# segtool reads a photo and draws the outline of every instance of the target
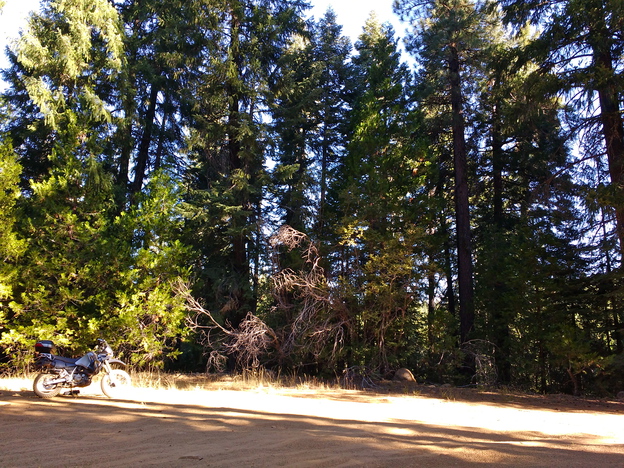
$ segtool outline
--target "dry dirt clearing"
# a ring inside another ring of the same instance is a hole
[[[37,398],[28,387],[29,383],[0,380],[0,467],[299,467],[465,467],[480,466],[503,467],[613,467],[624,468],[624,402],[588,402],[584,400],[529,398],[473,392],[469,394],[446,392],[444,396],[424,389],[411,396],[339,390],[290,390],[267,388],[243,391],[197,391],[131,389],[124,400],[110,400],[101,395],[95,383],[78,397],[60,396],[48,401]]]

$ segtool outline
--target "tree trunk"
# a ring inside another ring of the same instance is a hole
[[[158,170],[162,167],[163,163],[163,155],[165,150],[164,147],[166,138],[167,128],[169,117],[172,111],[166,111],[162,117],[162,122],[160,126],[160,129],[157,147],[154,157],[154,170]]]
[[[616,83],[616,73],[614,69],[611,34],[603,18],[598,18],[594,25],[590,28],[589,41],[593,51],[594,80],[595,89],[598,93],[601,111],[601,119],[612,186],[616,189],[614,206],[616,218],[616,228],[620,246],[620,251],[624,254],[624,204],[620,201],[624,195],[624,128],[621,117],[619,94],[622,90]]]
[[[470,220],[467,166],[467,155],[465,139],[465,125],[463,111],[459,55],[457,49],[452,44],[449,66],[451,93],[453,143],[454,161],[457,244],[460,329],[460,341],[462,345],[468,341],[474,324],[474,298],[472,252],[471,243]]]
[[[124,82],[124,89],[122,89],[122,104],[124,115],[123,119],[120,123],[118,132],[120,141],[120,154],[116,179],[116,183],[119,188],[116,199],[119,212],[123,211],[127,202],[127,197],[130,186],[129,177],[131,157],[134,145],[133,136],[133,126],[135,111],[134,95],[128,82]]]
[[[503,160],[502,137],[501,132],[500,117],[497,104],[494,108],[492,117],[493,121],[492,130],[492,141],[493,195],[493,209],[494,223],[498,231],[503,228],[503,183],[502,172]]]
[[[448,231],[445,220],[442,220],[442,234],[445,235],[444,248],[444,272],[446,277],[447,287],[446,294],[448,311],[454,318],[456,315],[456,306],[452,262],[452,245],[451,241],[448,237]]]
[[[327,182],[329,159],[329,147],[327,131],[328,122],[323,122],[323,129],[321,159],[320,184],[319,205],[316,227],[317,234],[321,239],[323,236],[325,217],[325,209],[327,186]],[[324,116],[328,119],[328,110],[326,106]]]
[[[492,341],[496,346],[494,355],[498,381],[503,384],[511,383],[510,343],[511,339],[509,327],[509,307],[500,300],[505,300],[504,293],[507,289],[506,277],[493,278],[493,291],[495,296],[492,301],[491,316],[492,321],[491,330],[493,337]],[[503,180],[502,176],[503,154],[500,118],[498,111],[499,106],[495,104],[492,116],[493,120],[492,131],[493,191],[493,215],[496,243],[494,244],[493,267],[495,271],[500,271],[498,267],[503,260],[504,251],[500,251],[504,227],[503,196]]]
[[[151,143],[154,124],[154,120],[156,115],[156,104],[158,93],[158,88],[153,84],[150,91],[149,104],[146,115],[143,132],[137,155],[134,172],[134,180],[131,189],[132,194],[138,193],[142,188],[149,160],[149,151]]]
[[[232,10],[230,24],[230,53],[233,61],[235,76],[227,78],[226,89],[229,101],[228,118],[228,145],[229,169],[230,175],[236,170],[243,170],[246,174],[250,171],[241,154],[241,113],[240,104],[242,99],[240,88],[236,82],[243,80],[243,68],[239,41],[240,19],[236,16],[236,11]],[[231,259],[233,272],[235,276],[235,288],[230,292],[233,307],[230,311],[228,318],[233,326],[237,327],[251,309],[249,292],[250,269],[247,251],[247,240],[245,232],[246,223],[245,214],[232,216],[232,250]],[[235,196],[236,203],[245,212],[249,213],[251,205],[247,188],[237,188]]]
[[[435,299],[436,277],[434,271],[428,271],[428,279],[427,294],[428,298],[427,309],[427,332],[429,350],[433,348],[434,340],[434,336],[433,332],[435,320]]]
[[[619,109],[619,103],[616,90],[606,88],[598,90],[599,97],[601,108],[601,119],[609,166],[609,170],[611,182],[617,193],[616,197],[618,201],[615,203],[616,227],[618,237],[620,245],[620,251],[624,254],[624,206],[620,201],[624,195],[624,130]]]

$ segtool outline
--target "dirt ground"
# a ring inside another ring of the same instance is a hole
[[[375,392],[339,390],[257,388],[243,391],[224,390],[160,390],[130,389],[124,399],[110,400],[104,397],[95,384],[75,396],[60,396],[50,400],[38,399],[30,389],[30,381],[0,380],[0,467],[324,467],[566,467],[624,467],[624,402],[582,399],[565,396],[537,396],[421,386],[379,389]]]

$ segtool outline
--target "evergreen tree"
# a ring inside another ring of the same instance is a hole
[[[276,164],[273,174],[274,191],[276,196],[276,204],[279,211],[280,221],[302,232],[308,231],[312,223],[314,210],[314,176],[312,172],[313,158],[310,152],[310,144],[316,123],[312,116],[316,110],[320,91],[318,84],[322,68],[313,60],[313,42],[304,35],[295,38],[281,59],[281,77],[274,86],[273,107],[272,113],[276,138],[274,153]]]
[[[314,229],[318,238],[324,238],[329,231],[326,225],[326,207],[329,188],[332,182],[335,168],[343,153],[346,142],[345,135],[347,127],[347,119],[346,115],[348,83],[350,72],[346,61],[350,55],[352,46],[348,38],[342,36],[342,27],[336,23],[336,16],[330,9],[316,26],[314,34],[314,47],[313,58],[315,65],[321,70],[318,84],[317,108],[312,116],[316,126],[310,146],[314,158],[318,188],[318,206]]]
[[[577,222],[577,213],[571,207],[573,197],[569,191],[575,189],[565,168],[569,162],[566,140],[559,117],[562,106],[556,99],[541,97],[531,89],[530,73],[532,64],[517,70],[512,67],[518,44],[503,34],[495,11],[490,17],[492,21],[490,46],[487,50],[488,79],[483,82],[475,135],[488,135],[487,141],[481,137],[478,145],[482,147],[477,172],[479,182],[475,210],[475,245],[478,261],[476,265],[477,281],[476,296],[478,307],[484,317],[483,334],[493,346],[497,380],[508,385],[512,380],[512,362],[521,351],[512,333],[516,320],[524,315],[532,313],[529,305],[535,289],[525,287],[549,281],[542,276],[539,268],[532,272],[530,277],[523,275],[522,262],[539,262],[548,255],[543,246],[563,252],[564,241],[540,236],[538,227],[546,219],[560,231],[566,230],[576,240],[579,234],[570,226]],[[562,259],[550,264],[562,263],[562,275],[566,275],[567,267]],[[531,241],[538,238],[542,244],[533,246]],[[528,234],[532,229],[537,229],[536,234]],[[552,287],[541,284],[534,288]],[[568,243],[566,248],[573,250]]]
[[[580,243],[585,246],[582,257],[591,261],[594,269],[593,278],[578,279],[591,291],[598,284],[614,287],[612,299],[587,314],[594,317],[570,327],[570,318],[566,323],[573,332],[570,348],[581,349],[572,343],[590,343],[605,356],[622,347],[622,335],[618,330],[623,319],[619,305],[621,298],[617,291],[619,273],[614,270],[621,255],[623,242],[622,175],[624,148],[624,129],[620,112],[622,81],[618,71],[623,45],[621,27],[624,10],[620,1],[519,2],[507,0],[502,2],[506,21],[517,27],[529,22],[538,32],[535,39],[525,46],[519,62],[535,61],[538,66],[531,76],[535,91],[543,95],[563,97],[574,112],[568,112],[568,123],[572,136],[576,137],[579,156],[574,166],[575,180],[588,186],[583,215],[586,221],[585,233]],[[568,299],[575,297],[586,305],[584,294],[568,293]],[[575,372],[569,368],[568,373],[578,388]],[[594,326],[602,329],[604,333],[596,333]],[[600,326],[593,320],[600,316]]]
[[[75,157],[84,162],[96,153],[103,164],[102,150],[111,131],[111,115],[103,88],[118,77],[123,61],[123,36],[116,10],[106,1],[91,3],[75,0],[44,1],[41,14],[32,16],[28,29],[19,41],[17,53],[11,53],[12,67],[4,73],[10,86],[5,95],[12,114],[7,130],[22,161],[24,180],[41,180],[55,164],[63,165],[65,158]],[[23,188],[28,190],[28,183],[24,181]]]
[[[15,230],[18,218],[18,212],[16,208],[16,203],[20,195],[19,180],[21,169],[9,140],[1,140],[0,145],[0,256],[3,260],[0,266],[0,331],[5,331],[8,325],[9,311],[9,303],[13,297],[13,288],[19,269],[18,260],[26,247],[25,242],[19,239]]]
[[[127,192],[131,201],[149,180],[150,172],[163,169],[179,177],[185,164],[180,152],[184,139],[184,127],[188,122],[196,96],[189,94],[192,84],[207,57],[211,55],[210,30],[216,24],[218,12],[212,2],[171,0],[163,1],[148,0],[139,2],[131,1],[121,2],[118,7],[122,20],[126,26],[125,49],[126,66],[122,78],[110,95],[119,111],[117,115],[115,141],[117,180],[122,196],[119,202],[124,203]]]
[[[278,164],[275,172],[277,187],[280,192],[280,209],[284,212],[283,221],[296,229],[303,230],[317,229],[324,223],[322,219],[326,202],[330,170],[335,164],[344,145],[346,94],[346,85],[349,74],[347,62],[351,49],[350,41],[341,34],[341,27],[337,25],[335,13],[330,9],[317,23],[313,23],[306,35],[297,37],[290,47],[282,62],[282,76],[275,88],[274,110],[273,115],[278,142],[276,153]]]
[[[114,307],[110,309],[110,315],[104,317],[103,326],[114,334],[122,333],[125,352],[129,355],[132,362],[142,365],[160,366],[179,355],[178,340],[186,335],[185,320],[186,314],[184,300],[178,293],[179,284],[190,281],[190,269],[187,265],[191,257],[189,250],[181,241],[183,222],[179,208],[181,192],[177,183],[162,169],[153,173],[143,190],[136,197],[135,204],[127,213],[115,219],[111,229],[124,243],[119,245],[122,255],[117,256],[118,271],[114,278],[118,284],[117,288],[109,292],[112,296]]]
[[[30,241],[22,258],[14,289],[8,331],[4,331],[0,340],[4,349],[17,357],[34,339],[51,338],[70,351],[82,350],[101,334],[130,350],[142,349],[144,353],[130,357],[134,361],[162,363],[173,337],[180,333],[182,309],[173,289],[174,282],[187,274],[180,259],[185,250],[174,239],[175,202],[155,203],[163,198],[162,190],[172,193],[171,184],[160,179],[152,181],[168,189],[148,191],[133,213],[124,213],[115,202],[112,141],[115,134],[114,118],[107,102],[112,84],[118,84],[124,63],[122,30],[116,11],[109,2],[59,1],[46,2],[41,14],[32,16],[27,33],[19,41],[14,67],[9,72],[13,85],[7,93],[11,112],[16,117],[7,127],[18,136],[20,160],[24,167],[24,186],[28,188],[28,196],[20,199],[19,233]],[[16,128],[16,123],[29,120],[36,131],[21,133]],[[154,219],[160,219],[158,231],[153,227]],[[133,240],[138,236],[143,240],[138,246]],[[163,219],[171,225],[165,230]]]
[[[589,129],[598,127],[599,131],[585,131],[585,137],[591,137],[600,133],[603,141],[601,150],[594,149],[594,157],[599,158],[602,151],[606,152],[610,185],[602,194],[602,201],[614,211],[617,237],[622,252],[624,248],[624,207],[621,202],[624,173],[624,127],[620,110],[622,84],[619,69],[624,42],[621,34],[624,7],[620,1],[602,0],[582,1],[578,0],[535,2],[521,2],[513,0],[505,0],[501,2],[506,15],[504,19],[515,25],[524,25],[527,21],[537,27],[540,33],[538,37],[526,47],[527,57],[538,62],[540,66],[536,73],[545,85],[544,92],[551,94],[566,92],[574,105],[582,110],[584,126]],[[593,109],[597,103],[600,110],[599,119],[595,119]],[[597,147],[586,143],[585,148]]]
[[[410,193],[414,182],[411,177],[415,158],[409,151],[408,137],[412,131],[407,93],[410,77],[406,65],[401,62],[392,27],[380,25],[373,16],[367,22],[356,46],[357,54],[353,59],[352,109],[349,113],[350,132],[346,152],[332,185],[332,207],[338,218],[335,226],[341,248],[333,255],[341,261],[340,269],[336,271],[343,288],[342,296],[348,305],[351,316],[351,364],[370,366],[385,373],[400,362],[400,349],[405,349],[406,327],[414,299],[412,289],[417,281],[415,247],[419,232],[410,215]]]
[[[528,73],[499,67],[491,67],[491,77],[482,99],[486,127],[480,127],[489,137],[479,165],[480,195],[475,210],[477,259],[477,301],[487,320],[484,335],[493,344],[498,381],[507,384],[512,382],[512,363],[518,377],[523,366],[516,359],[526,355],[526,346],[512,332],[520,321],[529,326],[537,322],[524,321],[528,316],[541,316],[531,304],[542,302],[536,298],[537,291],[554,290],[563,285],[553,281],[553,277],[566,277],[571,280],[584,271],[584,262],[573,260],[579,253],[573,245],[581,239],[578,229],[579,214],[575,208],[577,188],[566,170],[569,160],[565,137],[559,117],[561,108],[556,99],[543,99],[531,93],[527,83]],[[529,334],[534,337],[544,335],[537,327]]]
[[[266,175],[264,168],[267,145],[267,134],[264,116],[267,112],[268,86],[280,56],[294,35],[301,32],[303,24],[300,16],[306,4],[297,0],[243,2],[232,0],[219,4],[219,22],[210,26],[211,56],[201,80],[194,81],[191,92],[197,98],[189,112],[190,136],[187,143],[187,150],[193,166],[190,171],[189,214],[188,232],[192,236],[189,240],[198,252],[196,267],[199,280],[196,291],[199,296],[209,299],[210,308],[220,312],[235,328],[249,312],[255,311],[257,272],[261,242],[261,217]]]
[[[433,103],[432,107],[444,121],[443,126],[452,133],[452,140],[448,143],[453,156],[453,164],[455,204],[455,221],[457,252],[457,278],[459,290],[460,344],[464,344],[469,340],[473,331],[475,316],[472,247],[470,223],[468,148],[466,140],[468,107],[472,100],[470,87],[480,80],[479,55],[485,46],[486,31],[480,14],[472,1],[457,0],[423,2],[395,1],[395,11],[412,24],[415,30],[409,38],[409,47],[420,60],[423,68],[422,77],[425,93],[422,101]]]

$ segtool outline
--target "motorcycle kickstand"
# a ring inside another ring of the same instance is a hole
[[[80,394],[80,390],[74,389],[70,389],[72,390],[65,391],[63,394],[63,395],[70,396],[76,396]]]

